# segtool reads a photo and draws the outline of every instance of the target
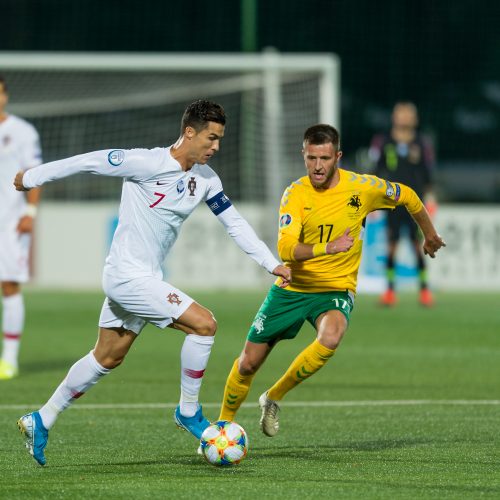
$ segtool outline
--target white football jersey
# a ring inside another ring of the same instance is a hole
[[[244,251],[270,272],[279,264],[266,245],[260,241],[251,227],[239,214],[224,194],[220,178],[208,165],[196,164],[188,171],[182,170],[181,165],[170,155],[170,148],[154,148],[156,149],[105,150],[84,154],[42,165],[25,173],[23,183],[25,187],[32,188],[76,173],[85,172],[100,175],[123,177],[124,181],[119,212],[119,221],[105,266],[105,272],[119,279],[127,279],[142,276],[162,277],[162,263],[178,236],[182,224],[200,202],[204,201],[224,225],[229,234]]]
[[[26,204],[25,193],[16,191],[12,184],[17,171],[29,169],[41,163],[41,153],[38,134],[33,126],[24,120],[14,115],[9,115],[0,125],[0,231],[15,228],[24,212]]]

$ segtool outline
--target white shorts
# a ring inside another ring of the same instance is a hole
[[[4,230],[0,231],[0,281],[4,282],[9,281],[20,283],[26,283],[29,279],[29,258],[31,239],[30,234],[26,233],[21,234],[14,230]]]
[[[195,300],[170,284],[159,279],[151,278],[138,278],[125,282],[119,281],[108,275],[103,276],[103,287],[107,297],[104,302],[99,321],[99,327],[109,328],[122,327],[139,334],[146,324],[150,323],[160,328],[164,328],[180,317]]]

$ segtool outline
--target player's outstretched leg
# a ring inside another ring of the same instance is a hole
[[[324,346],[316,339],[298,355],[281,378],[265,393],[260,396],[259,402],[262,412],[260,423],[261,429],[264,434],[270,437],[276,435],[279,429],[279,423],[278,418],[279,407],[277,401],[281,401],[288,392],[318,371],[335,353],[335,349],[331,349]]]
[[[271,437],[275,436],[279,430],[279,417],[278,415],[280,408],[277,402],[268,398],[268,392],[264,392],[259,398],[259,405],[262,412],[260,422],[260,427],[262,431],[266,436]]]
[[[35,460],[42,466],[46,464],[46,460],[44,452],[48,439],[48,431],[43,424],[39,412],[35,411],[36,412],[29,413],[21,417],[17,422],[19,430],[25,435],[26,441],[26,447]]]
[[[175,422],[178,427],[187,431],[194,435],[198,439],[200,439],[203,432],[211,423],[203,416],[201,404],[194,416],[188,417],[182,415],[180,411],[180,404],[175,408],[174,417]]]

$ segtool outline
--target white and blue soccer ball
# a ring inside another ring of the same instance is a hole
[[[248,438],[244,429],[237,423],[230,421],[216,421],[206,428],[201,437],[200,442],[201,451],[206,460],[213,465],[220,466],[226,466],[238,464],[244,459],[247,454],[248,448]]]

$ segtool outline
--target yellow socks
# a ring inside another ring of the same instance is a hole
[[[272,387],[268,392],[268,398],[274,400],[281,400],[287,392],[320,369],[335,354],[335,349],[330,349],[322,345],[316,340],[302,351],[291,364],[286,372]],[[254,375],[240,375],[238,368],[239,357],[233,364],[231,371],[227,378],[219,418],[219,420],[225,420],[232,421],[241,405],[245,400],[248,394]]]
[[[219,416],[219,420],[225,420],[232,421],[237,411],[246,398],[248,394],[254,375],[242,375],[239,373],[238,366],[239,358],[237,358],[234,363],[225,385],[223,400]]]
[[[317,339],[301,352],[295,359],[289,367],[286,372],[271,388],[268,392],[268,398],[272,400],[278,401],[282,399],[286,393],[319,370],[335,353],[335,349],[330,349],[320,344]]]

